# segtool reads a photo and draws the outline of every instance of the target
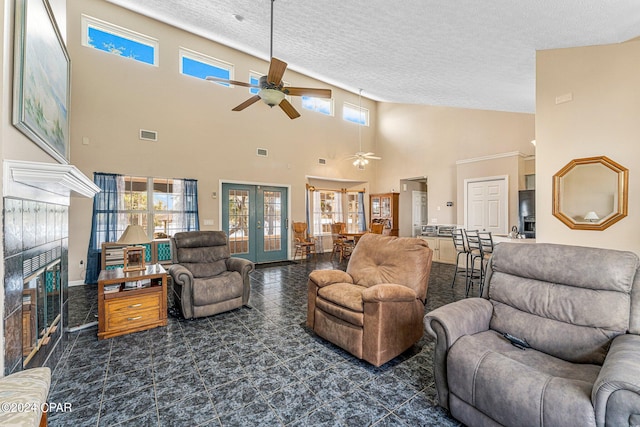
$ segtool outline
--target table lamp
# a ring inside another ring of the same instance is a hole
[[[149,243],[150,241],[144,229],[139,225],[128,225],[124,232],[118,240],[117,243],[127,245],[127,246],[123,248],[124,262],[123,270],[126,272],[134,271],[145,270],[145,246],[139,246],[140,244]]]
[[[599,220],[599,218],[597,214],[593,211],[590,211],[585,215],[584,220],[591,222],[595,222]]]

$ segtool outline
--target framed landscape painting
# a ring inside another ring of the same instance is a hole
[[[69,163],[69,119],[68,115],[70,84],[70,60],[47,0],[17,0],[16,5],[16,26],[14,57],[14,79],[13,124],[39,146],[61,163]]]

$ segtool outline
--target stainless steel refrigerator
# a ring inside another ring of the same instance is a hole
[[[535,238],[535,190],[521,190],[519,193],[519,230],[520,234],[524,234],[527,238]]]

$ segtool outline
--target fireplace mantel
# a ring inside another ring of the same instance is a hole
[[[68,205],[70,196],[78,196],[91,198],[101,190],[96,185],[76,167],[71,165],[25,161],[5,160],[4,167],[3,196],[8,197],[16,197],[39,200]]]

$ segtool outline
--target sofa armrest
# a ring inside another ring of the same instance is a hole
[[[387,301],[392,302],[402,302],[413,301],[417,299],[417,294],[413,289],[397,284],[379,284],[368,288],[362,292],[362,296],[363,302],[383,302]]]
[[[46,426],[46,412],[41,411],[46,408],[47,398],[51,382],[51,370],[47,366],[25,370],[0,378],[0,403],[3,409],[0,413],[0,425],[40,426],[43,420]]]
[[[241,258],[233,257],[229,257],[226,261],[227,270],[232,271],[236,271],[240,273],[244,277],[250,273],[254,271],[255,267],[254,263],[248,260]]]
[[[182,265],[178,264],[172,264],[169,268],[169,272],[172,277],[173,281],[181,285],[186,287],[191,288],[194,279],[192,274],[187,268]]]
[[[250,297],[250,281],[249,274],[255,270],[255,264],[251,261],[241,258],[231,257],[226,260],[226,266],[229,271],[236,271],[240,273],[243,280],[243,305],[247,305]]]
[[[183,316],[188,319],[193,318],[193,311],[192,307],[193,295],[193,288],[194,278],[192,274],[185,266],[178,264],[174,264],[169,267],[169,272],[174,282],[173,292],[176,293],[175,303],[178,304]]]
[[[493,305],[487,300],[483,298],[470,298],[448,304],[430,312],[424,317],[424,324],[427,332],[432,336],[438,339],[445,339],[447,348],[451,347],[461,336],[475,334],[479,332],[488,330],[493,310]],[[432,327],[432,322],[437,322],[441,324],[446,336],[442,337],[438,336]]]
[[[592,393],[592,403],[595,409],[596,425],[600,426],[611,425],[629,425],[632,419],[640,422],[640,356],[640,336],[632,334],[625,334],[614,338],[593,388]]]
[[[353,280],[351,276],[345,272],[340,270],[313,270],[309,275],[309,280],[319,287],[324,287],[336,283],[353,283]]]
[[[440,406],[449,409],[449,397],[447,359],[449,349],[461,336],[474,334],[488,329],[494,306],[487,300],[482,298],[470,298],[448,304],[430,312],[423,318],[426,331],[432,336],[436,338],[436,344],[433,359],[433,369],[438,397]]]

